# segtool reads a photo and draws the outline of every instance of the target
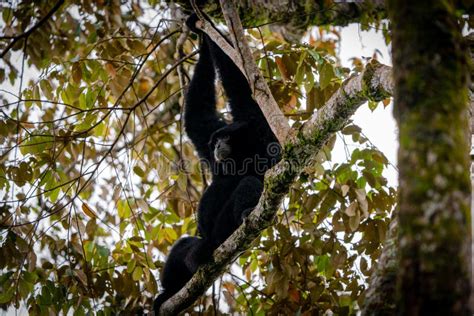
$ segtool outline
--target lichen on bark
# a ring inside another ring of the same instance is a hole
[[[318,112],[297,132],[290,133],[290,136],[283,148],[283,159],[265,175],[265,189],[256,208],[243,223],[214,253],[214,261],[203,265],[183,289],[163,304],[160,310],[160,315],[173,315],[187,307],[204,292],[213,282],[242,252],[246,250],[261,231],[273,223],[273,219],[285,195],[296,178],[302,171],[304,167],[312,165],[316,156],[323,145],[332,135],[343,127],[358,107],[368,100],[369,95],[384,95],[391,92],[390,79],[391,68],[378,63],[372,63],[367,66],[368,72],[347,80],[342,86]],[[382,94],[372,92],[384,90]],[[383,99],[372,99],[372,101],[380,101]]]
[[[389,15],[392,22],[394,77],[396,88],[394,99],[395,116],[399,127],[399,231],[400,254],[397,291],[397,308],[401,315],[435,314],[440,315],[468,315],[469,277],[465,257],[467,251],[470,193],[468,142],[465,132],[468,128],[467,99],[468,58],[455,13],[454,1],[416,2],[405,0],[391,0],[389,4]]]
[[[378,21],[386,17],[384,2],[383,0],[369,0],[352,2],[283,0],[273,1],[261,0],[234,1],[239,7],[239,14],[243,24],[246,27],[255,27],[262,25],[269,24],[272,29],[279,32],[286,38],[291,41],[299,41],[302,35],[307,31],[308,27],[318,25],[338,25],[343,26],[353,22],[377,20]],[[195,1],[198,3],[207,3],[203,6],[203,11],[215,18],[222,19],[222,14],[217,0],[209,1]],[[185,12],[191,12],[192,10],[189,0],[172,0],[181,6]]]

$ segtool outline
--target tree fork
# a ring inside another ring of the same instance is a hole
[[[282,200],[287,193],[292,183],[305,167],[312,165],[319,151],[329,138],[336,132],[341,130],[359,106],[368,100],[380,101],[392,94],[391,68],[374,61],[367,65],[363,73],[345,81],[341,87],[315,115],[302,127],[298,133],[293,133],[289,140],[283,146],[283,160],[267,173],[265,179],[265,189],[257,206],[245,221],[214,253],[212,262],[202,265],[187,284],[177,293],[162,305],[158,315],[173,315],[182,311],[189,306],[211,286],[215,279],[221,275],[225,270],[243,251],[247,250],[254,239],[259,235],[262,230],[271,225]]]

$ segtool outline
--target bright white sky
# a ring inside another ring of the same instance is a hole
[[[397,135],[396,124],[392,114],[392,104],[384,109],[380,104],[375,111],[371,112],[367,105],[362,105],[353,118],[354,123],[361,127],[362,131],[377,148],[382,151],[393,165],[396,165]],[[369,31],[361,31],[357,24],[352,24],[341,29],[340,59],[343,66],[350,67],[351,63],[349,59],[353,57],[371,57],[376,49],[382,53],[378,61],[391,66],[391,58],[381,32],[377,32],[373,29]],[[342,162],[346,161],[346,156],[342,142],[339,137],[333,152],[333,162]],[[385,173],[390,185],[397,186],[397,172],[393,167],[389,166]],[[35,76],[35,72],[31,69],[27,69],[25,73],[25,83],[30,78]],[[0,311],[0,315],[15,315],[14,311],[10,309],[7,311]],[[3,88],[12,91],[17,91],[18,87],[12,87],[7,83]],[[16,311],[21,314],[24,310]]]
[[[353,118],[354,123],[361,127],[362,131],[377,148],[384,153],[390,162],[396,166],[396,156],[398,145],[396,124],[392,112],[393,108],[392,103],[385,109],[380,104],[373,113],[366,104],[360,107]],[[342,65],[347,67],[351,66],[350,58],[355,57],[371,57],[376,49],[380,51],[382,56],[378,55],[378,59],[381,63],[392,66],[391,57],[389,53],[389,49],[386,45],[381,31],[377,32],[374,28],[369,31],[361,31],[358,24],[352,24],[341,29],[341,36],[340,57]],[[346,161],[343,145],[339,138],[333,153],[333,158],[334,162]],[[397,171],[389,165],[385,173],[390,185],[397,186]]]
[[[379,105],[375,111],[371,112],[367,105],[362,105],[353,118],[354,123],[361,127],[362,131],[377,148],[382,151],[393,165],[396,165],[397,137],[396,124],[392,114],[392,103],[386,109]],[[377,49],[383,55],[378,57],[379,61],[387,65],[391,65],[391,57],[381,31],[377,32],[374,28],[369,31],[361,31],[359,25],[354,23],[346,27],[341,27],[340,59],[343,66],[347,67],[351,67],[350,57],[371,57]],[[341,163],[347,160],[342,141],[339,138],[333,151],[333,162]],[[393,167],[389,166],[385,173],[390,185],[397,185],[397,172]],[[35,69],[26,69],[25,74],[25,82],[37,75]],[[19,87],[11,87],[7,82],[3,88],[16,93]]]

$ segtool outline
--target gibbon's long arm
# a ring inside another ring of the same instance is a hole
[[[200,48],[200,55],[198,63],[195,67],[194,74],[188,88],[185,103],[185,126],[186,132],[196,148],[200,158],[212,163],[214,160],[213,154],[210,149],[208,144],[211,136],[214,131],[227,125],[219,116],[216,110],[215,81],[215,72],[208,45],[203,41]]]
[[[227,54],[223,52],[221,48],[205,34],[202,39],[208,44],[215,65],[219,73],[220,78],[226,94],[229,100],[229,104],[231,108],[233,118],[236,120],[247,120],[252,119],[256,115],[259,117],[263,118],[263,114],[257,104],[252,97],[252,93],[247,80],[240,70],[230,58]]]

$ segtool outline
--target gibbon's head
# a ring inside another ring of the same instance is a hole
[[[247,123],[243,122],[235,122],[218,130],[212,134],[209,144],[211,150],[213,154],[215,160],[219,163],[227,159],[239,159],[241,155],[238,153],[242,153],[246,151],[244,147],[245,143],[249,142],[247,130]]]
[[[213,154],[214,154],[214,159],[218,162],[220,162],[230,157],[230,155],[232,151],[230,143],[230,136],[225,136],[221,138],[217,138],[216,142],[215,142]]]

